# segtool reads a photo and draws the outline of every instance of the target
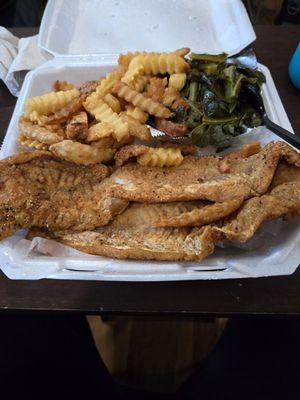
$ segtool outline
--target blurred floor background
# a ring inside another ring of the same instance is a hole
[[[97,349],[110,372],[118,382],[136,388],[150,391],[167,392],[174,392],[189,377],[196,365],[206,358],[218,341],[227,323],[227,319],[208,319],[190,318],[162,317],[115,317],[102,319],[96,316],[89,316],[88,320]]]

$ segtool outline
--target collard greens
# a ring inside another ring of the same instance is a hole
[[[211,145],[215,146],[219,149],[230,146],[231,141],[233,137],[243,132],[247,128],[261,125],[261,116],[241,94],[242,88],[245,83],[260,87],[265,81],[264,75],[259,71],[230,64],[227,60],[227,55],[224,53],[218,55],[200,54],[191,53],[190,60],[190,71],[188,75],[186,84],[181,93],[191,107],[187,110],[181,106],[177,111],[175,121],[186,124],[189,130],[189,134],[194,144],[200,147]]]

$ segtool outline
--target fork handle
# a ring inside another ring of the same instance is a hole
[[[265,116],[264,120],[266,128],[267,127],[268,128],[277,135],[293,146],[299,150],[300,150],[300,138],[283,128],[278,125]]]

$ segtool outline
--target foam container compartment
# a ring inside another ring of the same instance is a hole
[[[238,0],[168,1],[157,0],[139,1],[50,0],[46,8],[40,31],[39,44],[42,49],[53,54],[54,58],[27,74],[2,146],[0,157],[4,158],[19,151],[17,125],[27,97],[38,95],[51,90],[53,82],[58,79],[67,80],[75,84],[90,80],[96,79],[110,71],[117,63],[118,52],[130,50],[170,50],[180,47],[190,46],[193,51],[216,53],[223,51],[233,54],[239,51],[256,38],[242,3]],[[300,242],[300,235],[296,221],[278,231],[278,225],[266,229],[265,235],[266,241],[260,249],[256,248],[249,253],[244,250],[233,248],[219,250],[212,256],[200,263],[160,262],[117,260],[84,254],[61,245],[56,245],[54,255],[50,256],[35,251],[35,247],[52,246],[46,241],[36,241],[29,250],[29,242],[22,239],[24,233],[19,233],[0,242],[0,265],[5,274],[12,279],[38,279],[42,278],[135,281],[150,281],[239,278],[244,277],[291,274],[297,268],[300,255],[300,246],[293,244]],[[292,132],[291,126],[269,71],[265,66],[259,64],[259,69],[266,75],[266,83],[263,87],[263,98],[268,115],[275,122]],[[260,138],[265,143],[273,138],[271,133],[262,131]],[[122,26],[122,20],[127,21],[129,17],[132,19],[130,28]],[[181,22],[184,33],[178,34],[177,18]],[[261,134],[258,129],[252,134],[254,138]],[[167,7],[170,3],[168,19],[165,13]],[[199,39],[195,40],[195,31],[199,32]],[[108,31],[112,33],[111,38],[104,34]],[[138,34],[132,35],[131,26]]]
[[[110,53],[117,53],[136,50],[155,51],[165,51],[188,46],[196,52],[207,52],[216,54],[224,51],[231,55],[237,53],[255,40],[255,35],[246,11],[240,0],[78,0],[49,0],[42,21],[39,36],[39,44],[40,48],[55,55],[62,55]]]

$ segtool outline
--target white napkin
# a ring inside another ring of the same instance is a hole
[[[51,55],[42,54],[37,45],[37,35],[20,39],[13,35],[5,28],[0,26],[0,79],[2,79],[12,94],[18,97],[25,74],[29,70],[31,70],[40,65],[52,57]]]

